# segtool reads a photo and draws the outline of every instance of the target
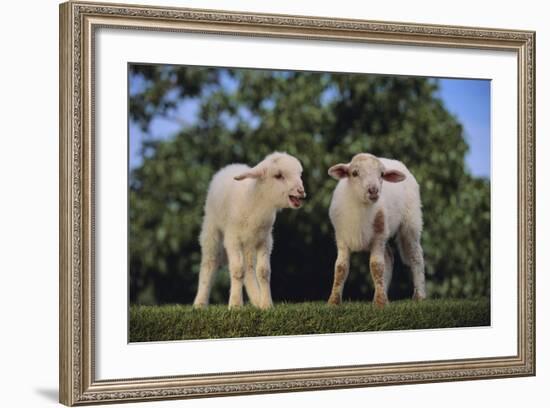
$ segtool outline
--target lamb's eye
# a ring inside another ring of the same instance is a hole
[[[282,173],[278,173],[273,177],[278,180],[282,180],[284,179],[284,175],[283,177]]]
[[[352,175],[353,177],[357,177],[359,173],[357,172],[359,171],[356,170],[352,171]]]

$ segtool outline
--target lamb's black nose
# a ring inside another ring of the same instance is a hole
[[[378,194],[378,187],[372,186],[368,188],[368,191],[369,195],[374,195]]]

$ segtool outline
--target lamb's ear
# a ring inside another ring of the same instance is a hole
[[[387,170],[383,172],[382,178],[386,181],[396,183],[405,180],[406,177],[405,174],[397,170]]]
[[[349,164],[344,164],[340,163],[333,166],[328,170],[328,174],[332,177],[338,180],[344,178],[349,177]]]
[[[258,166],[255,167],[250,169],[246,171],[241,174],[234,177],[234,180],[240,181],[241,180],[249,178],[254,179],[258,179],[264,176],[266,172],[266,169]]]

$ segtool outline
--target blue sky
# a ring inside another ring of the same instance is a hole
[[[442,99],[447,110],[452,113],[463,126],[465,138],[469,145],[470,149],[465,159],[467,167],[473,175],[490,178],[490,80],[462,79],[443,79],[439,80],[440,88],[437,95]],[[198,112],[198,100],[192,99],[180,104],[170,119],[156,117],[151,124],[149,137],[156,139],[168,139],[181,130],[182,126],[191,125],[197,116]],[[141,158],[139,154],[141,143],[146,137],[137,125],[130,123],[130,169],[141,164]],[[130,95],[141,89],[143,85],[139,79],[130,81]],[[224,85],[228,88],[234,87],[229,83]]]
[[[466,163],[472,174],[489,178],[491,166],[490,161],[490,92],[490,80],[440,79],[440,86],[439,95],[448,111],[455,115],[464,128],[464,135],[469,145],[470,149],[466,157]]]

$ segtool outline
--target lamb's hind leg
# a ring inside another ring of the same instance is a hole
[[[214,227],[209,226],[205,223],[200,237],[201,251],[201,261],[198,284],[197,293],[193,305],[197,308],[208,306],[213,278],[216,271],[219,268],[221,259],[221,233]]]
[[[389,244],[386,244],[386,247],[384,256],[385,262],[384,261],[385,266],[384,271],[384,290],[387,297],[389,288],[391,281],[393,272],[394,260],[393,252]]]
[[[411,268],[412,277],[414,286],[413,299],[416,300],[422,300],[426,298],[425,277],[425,269],[423,251],[420,242],[420,231],[405,226],[400,229],[397,242],[403,262]]]

